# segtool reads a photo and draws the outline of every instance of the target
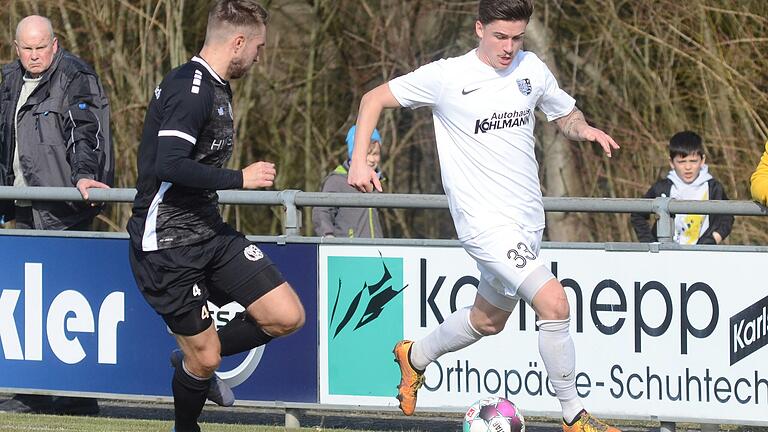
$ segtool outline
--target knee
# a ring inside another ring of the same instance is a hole
[[[208,377],[213,375],[218,368],[221,362],[221,356],[219,350],[206,349],[201,351],[196,352],[194,356],[186,357],[185,362],[192,373],[202,377]],[[194,364],[189,364],[189,360],[193,360]]]
[[[558,302],[553,312],[555,320],[568,320],[570,317],[570,308],[568,303],[567,298],[563,298],[562,301]]]
[[[305,323],[306,318],[303,307],[299,304],[297,307],[281,315],[279,319],[274,322],[262,326],[265,332],[266,332],[272,336],[276,337],[288,335],[300,329]]]
[[[481,326],[482,327],[475,329],[484,336],[490,336],[495,335],[501,332],[504,328],[504,323],[500,324],[493,324]]]
[[[566,295],[561,296],[548,303],[545,308],[541,308],[541,310],[537,311],[540,319],[547,320],[566,320],[570,318],[570,308]]]
[[[285,321],[284,328],[285,334],[289,334],[294,332],[302,328],[305,323],[306,319],[305,314],[303,307],[299,306],[294,312],[290,318]]]
[[[476,332],[483,336],[490,336],[500,333],[504,329],[510,313],[491,305],[484,300],[479,296],[477,297],[482,301],[479,305],[477,298],[475,304],[470,308],[469,315],[469,323]]]
[[[486,317],[486,318],[471,317],[471,323],[473,328],[479,333],[484,336],[490,336],[495,335],[499,333],[505,328],[506,320],[498,320],[491,318]]]

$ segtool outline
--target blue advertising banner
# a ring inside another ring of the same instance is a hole
[[[170,382],[173,370],[169,363],[169,354],[176,346],[163,321],[145,302],[137,288],[128,261],[128,239],[0,236],[0,388],[101,393],[136,396],[171,396]],[[300,296],[307,314],[306,325],[295,334],[275,340],[264,347],[224,360],[219,373],[235,387],[235,395],[240,400],[302,402],[317,402],[317,246],[313,244],[258,244],[274,261]],[[213,311],[218,324],[228,321],[238,308],[227,307]]]

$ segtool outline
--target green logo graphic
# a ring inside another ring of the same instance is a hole
[[[399,381],[399,371],[394,362],[391,350],[397,342],[403,338],[403,301],[401,293],[406,288],[403,284],[403,258],[365,257],[339,257],[328,257],[328,359],[329,393],[338,395],[393,396],[393,389]]]

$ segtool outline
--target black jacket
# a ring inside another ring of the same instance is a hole
[[[716,244],[713,236],[713,232],[718,232],[723,240],[730,234],[734,220],[733,215],[710,215],[709,220],[709,227],[700,237],[696,244]],[[640,242],[654,242],[658,241],[657,234],[657,221],[651,229],[648,222],[650,215],[642,213],[631,213],[630,220]],[[646,193],[643,198],[669,197],[673,183],[670,179],[666,178],[655,183]],[[713,178],[708,181],[710,200],[729,200],[721,183]]]
[[[81,59],[60,48],[54,57],[51,65],[18,113],[18,127],[14,128],[14,117],[25,71],[18,60],[3,67],[0,89],[0,185],[12,186],[16,175],[24,175],[27,186],[73,187],[81,178],[91,178],[112,186],[114,165],[110,128],[110,112],[108,100],[95,71]],[[96,216],[101,209],[82,202],[52,202],[34,201],[32,205],[35,229],[62,230],[81,223]],[[13,202],[0,203],[0,215],[8,220],[13,218]],[[23,173],[13,173],[13,156],[18,138],[19,158]]]

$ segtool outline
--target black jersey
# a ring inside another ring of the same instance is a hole
[[[232,93],[229,85],[201,58],[193,57],[191,61],[171,71],[155,90],[146,114],[142,138],[138,153],[138,170],[137,193],[127,228],[134,248],[146,251],[171,248],[196,243],[211,237],[223,227],[223,221],[219,211],[216,190],[242,188],[242,171],[222,168],[233,151],[234,121],[231,106]]]

